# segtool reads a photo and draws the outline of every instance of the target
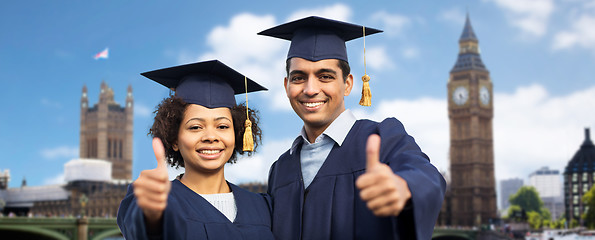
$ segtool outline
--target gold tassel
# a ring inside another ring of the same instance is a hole
[[[248,119],[246,119],[245,124],[245,131],[243,137],[243,151],[247,151],[252,152],[254,149],[254,145],[251,127],[252,127],[252,122]]]
[[[246,113],[247,117],[245,123],[245,131],[243,137],[243,151],[247,151],[252,152],[254,149],[254,143],[251,126],[252,128],[252,123],[250,120],[249,116],[248,99],[247,92],[248,94],[247,87],[247,78],[245,77],[246,98]]]
[[[362,96],[360,100],[359,104],[363,106],[371,106],[371,92],[369,84],[370,79],[371,79],[368,74],[367,76],[366,70],[366,66],[365,47],[365,27],[363,27],[363,37],[364,45],[363,50],[364,48],[364,55],[363,53],[364,59],[364,76],[362,76],[363,85],[362,90]]]
[[[363,85],[362,92],[362,96],[360,100],[359,104],[363,106],[371,106],[371,92],[369,84],[370,78],[367,74],[362,77]]]

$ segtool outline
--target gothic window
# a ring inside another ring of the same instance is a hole
[[[87,155],[86,153],[87,157],[86,155],[87,158],[91,158],[91,140],[87,139]]]
[[[122,159],[122,140],[119,140],[119,158]]]
[[[112,143],[111,139],[108,139],[108,145],[107,150],[108,148],[108,152],[107,154],[108,158],[111,158],[112,156],[112,150],[111,152],[112,148]]]

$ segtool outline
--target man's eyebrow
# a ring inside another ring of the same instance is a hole
[[[335,70],[326,68],[324,68],[319,70],[315,73],[318,74],[327,73],[331,73],[336,75],[337,74]]]
[[[304,74],[305,74],[305,72],[301,70],[294,70],[290,72],[289,75]]]

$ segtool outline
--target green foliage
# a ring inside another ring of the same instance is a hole
[[[522,186],[516,194],[512,195],[509,199],[511,205],[507,213],[507,218],[518,222],[527,221],[532,229],[549,228],[562,228],[564,224],[559,221],[552,221],[550,211],[544,207],[543,201],[540,198],[538,193],[534,187],[530,186]]]
[[[556,222],[554,221],[549,220],[551,219],[546,218],[542,218],[542,227],[547,228],[552,228],[552,222]]]
[[[566,219],[563,217],[562,217],[557,220],[554,220],[550,221],[549,226],[550,229],[563,229],[565,227]]]
[[[514,216],[517,215],[514,213],[518,213],[522,211],[522,209],[517,205],[511,205],[508,209],[508,211],[506,217],[506,218],[514,220],[519,221],[518,217]]]
[[[569,225],[570,228],[574,228],[578,227],[578,222],[577,220],[573,218],[570,223],[570,227]]]
[[[540,228],[542,223],[542,219],[540,214],[538,212],[534,211],[531,211],[527,213],[528,218],[528,222],[531,228],[535,230]]]
[[[592,187],[588,192],[583,195],[582,199],[583,205],[584,203],[585,209],[584,213],[581,217],[583,220],[584,218],[585,226],[590,229],[594,229],[595,227],[595,187]]]
[[[550,220],[552,219],[550,211],[546,207],[542,207],[540,211],[540,216],[541,214],[542,219],[547,220],[545,219]]]
[[[509,201],[512,205],[517,205],[521,208],[528,212],[534,211],[535,212],[540,212],[544,205],[537,191],[534,187],[530,186],[523,186],[515,194],[510,196]]]

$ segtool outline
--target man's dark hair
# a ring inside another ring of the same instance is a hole
[[[341,70],[342,71],[342,75],[344,82],[345,82],[350,73],[350,67],[348,62],[346,61],[337,59],[338,61],[338,66]],[[289,76],[289,71],[291,62],[291,58],[288,58],[286,61],[286,72],[288,78]]]

